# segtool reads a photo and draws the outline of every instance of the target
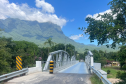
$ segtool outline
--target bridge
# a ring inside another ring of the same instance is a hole
[[[106,72],[102,71],[101,68],[101,63],[94,63],[93,59],[93,55],[91,51],[88,51],[87,56],[85,58],[85,62],[80,62],[77,60],[76,59],[76,55],[70,56],[67,52],[62,50],[58,50],[50,53],[49,54],[48,58],[46,62],[40,61],[36,61],[36,67],[28,68],[27,68],[14,72],[0,76],[0,81],[7,80],[5,79],[10,79],[10,80],[5,83],[6,84],[51,84],[49,83],[54,84],[91,84],[90,78],[93,73],[97,75],[101,81],[105,84],[111,84],[111,82],[107,80],[107,76]],[[49,74],[49,63],[52,59],[54,62],[54,67],[53,74]],[[14,78],[12,77],[14,77],[22,74],[26,73],[24,74],[26,75]],[[11,79],[9,78],[13,78],[14,79]]]

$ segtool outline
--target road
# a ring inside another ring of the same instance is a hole
[[[90,76],[87,71],[85,67],[84,68],[85,64],[84,62],[80,62],[68,68],[57,73],[51,74],[48,73],[50,72],[39,72],[24,76],[13,79],[7,82],[6,84],[91,84],[90,79],[89,81]]]

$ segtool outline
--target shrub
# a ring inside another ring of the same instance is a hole
[[[116,75],[116,78],[120,78],[121,74],[121,72],[119,70]]]
[[[120,73],[120,70],[118,73],[117,71],[116,78],[119,78],[123,81],[121,81],[117,83],[113,83],[116,84],[126,84],[126,73],[124,72],[125,73]]]
[[[123,65],[122,69],[126,70],[126,64],[124,65]]]
[[[107,74],[110,74],[111,71],[109,70],[107,70]]]

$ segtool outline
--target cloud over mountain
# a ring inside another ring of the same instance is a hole
[[[20,5],[15,3],[11,3],[7,0],[0,0],[0,19],[5,19],[9,17],[14,18],[18,18],[22,20],[37,21],[41,23],[44,22],[51,22],[60,26],[61,27],[63,27],[66,23],[67,22],[66,19],[59,17],[55,14],[53,13],[55,12],[54,7],[50,4],[46,2],[44,1],[46,0],[38,0],[34,1],[36,2],[36,7],[38,8],[33,8],[29,7],[29,5],[27,3],[21,4]]]

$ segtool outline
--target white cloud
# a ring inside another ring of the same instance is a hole
[[[72,20],[69,21],[72,22],[76,19],[72,19]]]
[[[54,11],[55,11],[53,6],[50,4],[46,2],[44,1],[46,0],[36,0],[35,3],[36,1],[36,5],[38,8],[42,8],[43,11],[47,12],[54,13]]]
[[[40,8],[42,8],[42,12],[40,9],[35,8],[31,8],[27,5],[29,4],[23,4],[19,5],[14,3],[9,3],[9,1],[7,0],[0,0],[0,19],[6,19],[8,17],[14,18],[18,18],[22,20],[26,20],[35,21],[35,20],[42,23],[43,22],[49,22],[49,21],[62,27],[66,24],[67,20],[66,22],[66,19],[59,17],[58,18],[56,14],[54,14],[54,7],[50,4],[44,1],[45,0],[39,1],[41,0],[36,0],[36,6]]]
[[[77,35],[74,35],[69,37],[69,38],[74,40],[78,40],[82,37],[84,36],[81,34]]]
[[[101,17],[98,17],[97,19],[98,14],[103,15],[105,14],[103,13],[111,14],[112,14],[112,13],[111,9],[109,9],[103,12],[97,13],[93,15],[88,14],[86,17],[90,17],[95,19],[96,20],[101,20]],[[113,18],[116,19],[116,15],[117,14],[113,15]]]

